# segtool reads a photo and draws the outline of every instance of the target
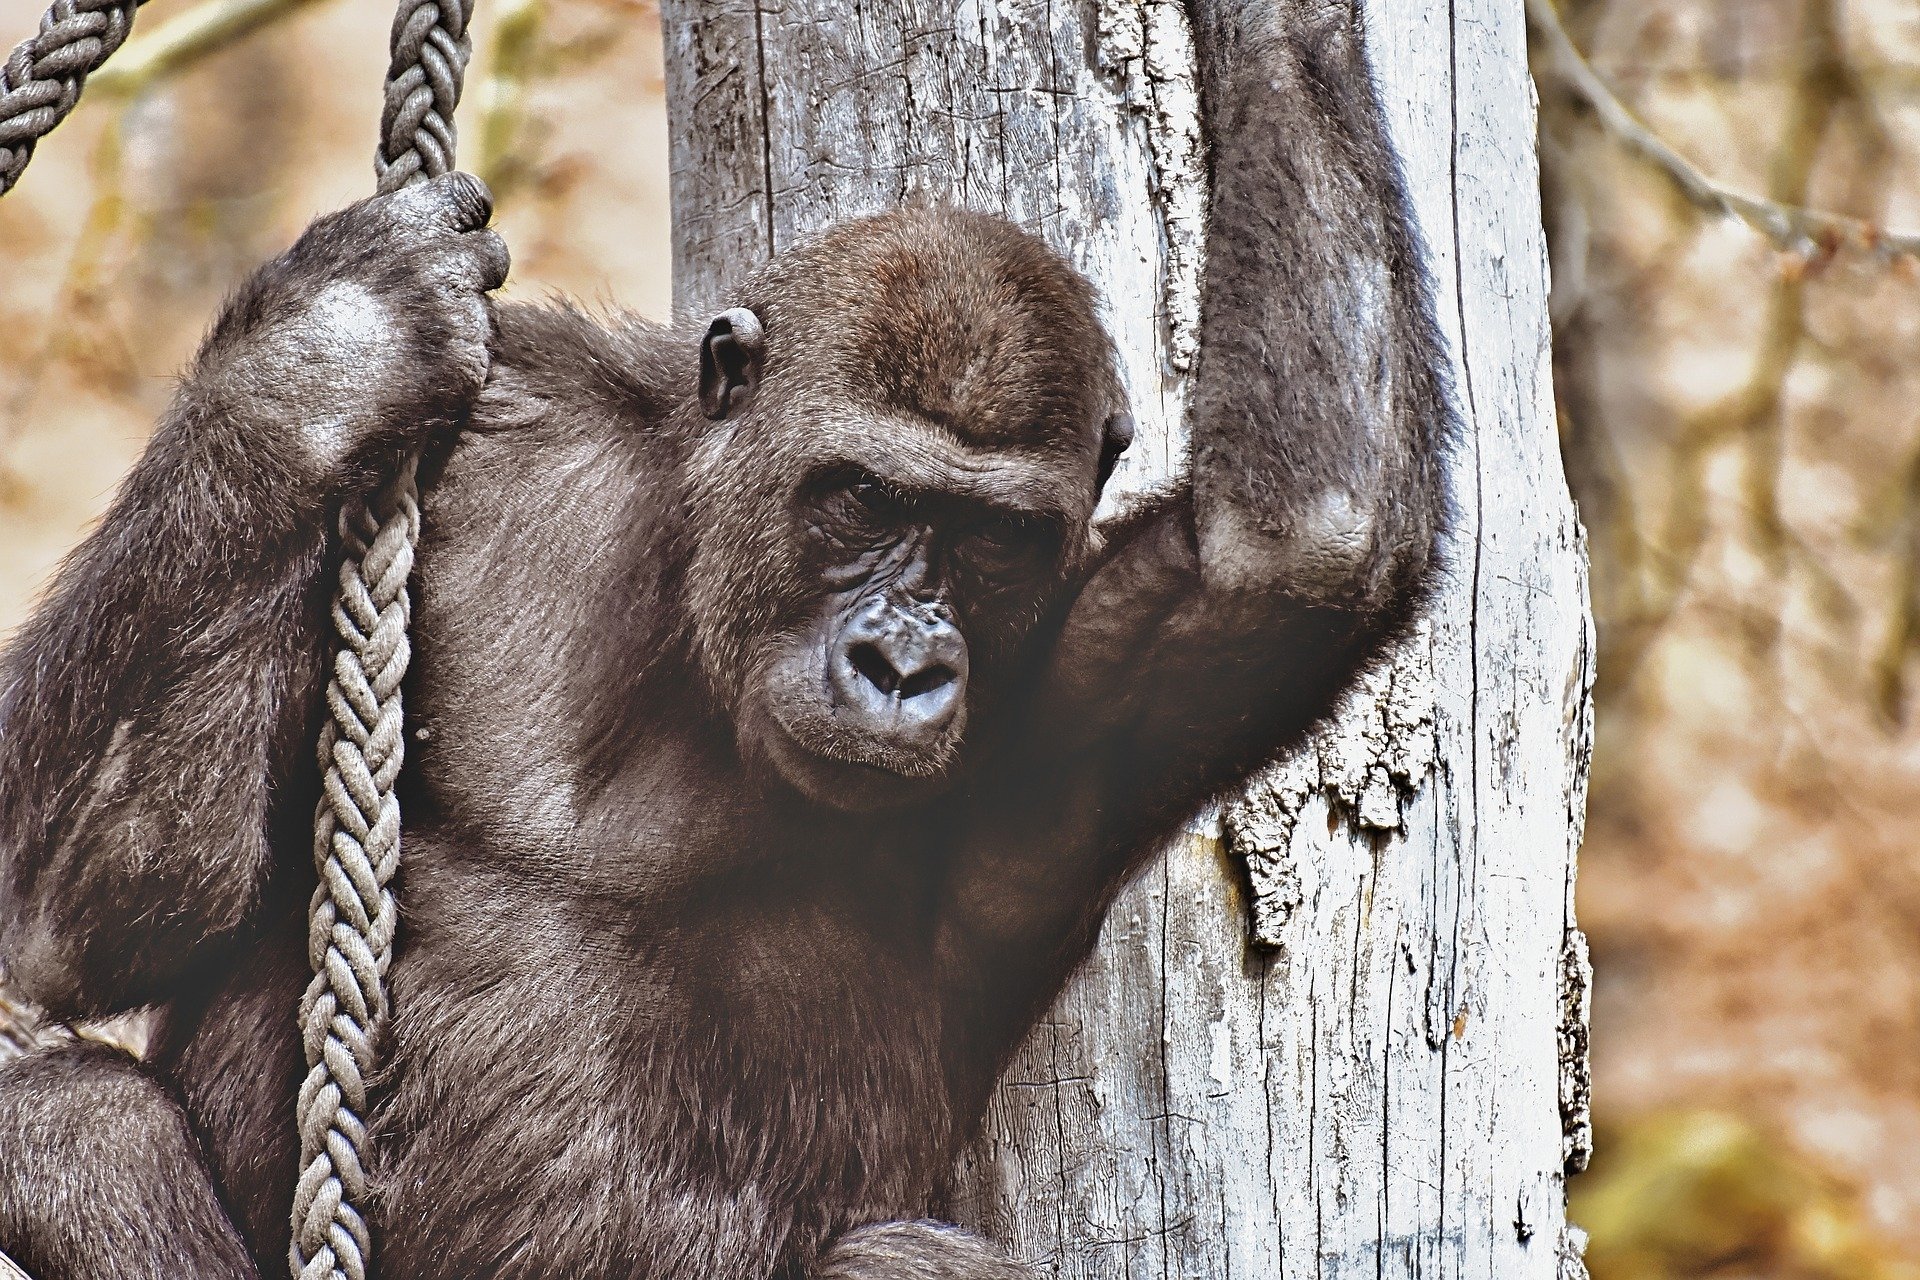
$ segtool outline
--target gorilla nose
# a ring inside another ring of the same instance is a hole
[[[930,745],[949,728],[962,707],[968,662],[965,640],[940,606],[880,599],[868,601],[841,632],[829,673],[838,712],[861,721],[867,731],[904,747]]]

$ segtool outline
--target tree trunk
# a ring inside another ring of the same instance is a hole
[[[1457,514],[1445,587],[1426,628],[1358,690],[1338,721],[1221,815],[1199,822],[1113,908],[1098,949],[1004,1076],[980,1141],[961,1163],[954,1213],[1060,1277],[1454,1277],[1541,1280],[1584,1274],[1564,1213],[1564,1171],[1585,1163],[1586,962],[1571,903],[1590,731],[1591,638],[1581,541],[1558,454],[1549,371],[1545,272],[1522,6],[1507,0],[1371,0],[1372,52],[1429,250],[1468,434],[1451,469]],[[1129,489],[1157,483],[1179,466],[1203,238],[1204,170],[1188,29],[1178,0],[769,1],[769,8],[665,0],[678,305],[703,310],[720,285],[776,250],[835,221],[925,192],[1005,215],[1043,234],[1101,285],[1141,429],[1119,479]]]

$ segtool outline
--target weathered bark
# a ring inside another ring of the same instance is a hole
[[[1585,1162],[1585,956],[1571,910],[1590,726],[1591,639],[1581,542],[1557,453],[1549,374],[1544,263],[1522,11],[1503,0],[1373,0],[1373,52],[1430,250],[1468,434],[1452,472],[1458,512],[1446,589],[1421,635],[1358,691],[1341,719],[1218,820],[1203,822],[1116,905],[1095,955],[1003,1079],[980,1143],[962,1164],[957,1212],[1060,1276],[1553,1278],[1582,1272],[1564,1214],[1564,1169]],[[827,223],[927,192],[1007,215],[1046,235],[1102,286],[1142,431],[1121,482],[1147,486],[1179,466],[1205,198],[1190,42],[1178,0],[768,1],[768,7],[668,0],[665,12],[675,191],[677,301],[699,309],[726,278]]]

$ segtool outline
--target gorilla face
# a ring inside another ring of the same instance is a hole
[[[895,806],[931,795],[952,780],[970,728],[1044,646],[1035,635],[1083,560],[1100,486],[1132,430],[1119,405],[1110,347],[1084,281],[1039,242],[996,220],[947,213],[938,224],[942,241],[965,240],[964,253],[926,240],[933,226],[911,215],[890,221],[884,234],[828,238],[776,260],[747,286],[749,302],[713,319],[700,348],[699,406],[709,424],[696,450],[688,497],[701,539],[689,577],[689,608],[709,680],[731,706],[739,748],[813,801],[847,810]]]
[[[715,514],[688,571],[698,649],[715,692],[730,704],[740,751],[818,804],[861,810],[900,805],[931,796],[951,780],[969,733],[1008,685],[1047,649],[1039,634],[1088,548],[1095,468],[1072,453],[1040,457],[974,447],[933,424],[843,407],[837,412],[813,412],[805,450],[779,447],[746,422],[730,435],[714,469],[738,478],[755,458],[756,491],[707,485],[699,502]]]
[[[811,579],[820,587],[814,614],[779,647],[766,667],[767,756],[787,781],[816,800],[852,809],[899,803],[927,795],[948,779],[963,741],[977,692],[973,677],[977,657],[985,661],[987,678],[1015,655],[1062,574],[1062,551],[1072,540],[1060,514],[1011,502],[1010,469],[986,473],[1002,483],[996,499],[964,491],[951,480],[931,487],[861,468],[833,467],[804,484],[798,503]]]

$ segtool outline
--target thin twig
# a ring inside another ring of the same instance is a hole
[[[166,22],[150,34],[135,37],[126,44],[113,61],[89,78],[89,91],[123,98],[136,96],[158,82],[268,24],[302,8],[314,0],[208,0]]]
[[[1667,176],[1686,200],[1706,212],[1737,218],[1785,250],[1803,253],[1811,249],[1849,247],[1887,258],[1920,256],[1920,233],[1890,231],[1861,219],[1755,197],[1716,182],[1647,127],[1623,103],[1577,48],[1563,25],[1553,0],[1527,0],[1527,11],[1553,69],[1609,130],[1634,152]]]

